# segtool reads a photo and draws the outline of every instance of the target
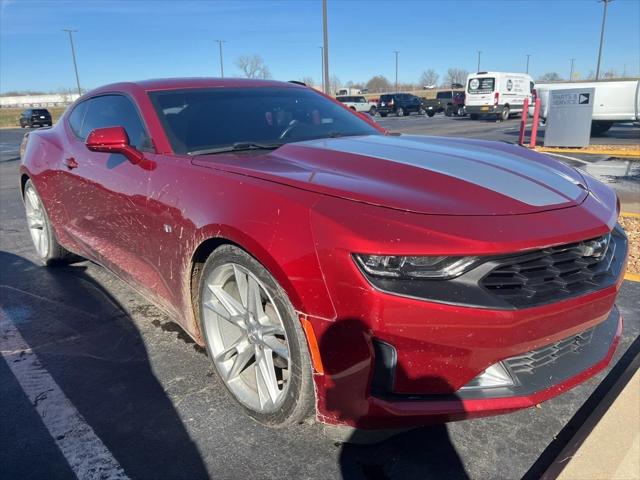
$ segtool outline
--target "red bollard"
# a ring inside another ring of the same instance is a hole
[[[532,129],[530,143],[530,148],[535,148],[536,146],[537,134],[539,121],[540,109],[540,98],[536,98],[534,109]]]
[[[526,98],[524,99],[522,116],[518,142],[520,146],[524,146],[524,140],[525,134],[528,115],[529,100],[530,99]]]

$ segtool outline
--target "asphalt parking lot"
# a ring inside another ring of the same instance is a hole
[[[578,387],[535,408],[507,415],[413,430],[374,445],[339,444],[327,439],[318,425],[310,423],[286,430],[270,430],[245,417],[230,401],[215,376],[206,354],[159,310],[101,267],[85,261],[65,268],[45,269],[36,263],[18,190],[18,145],[24,130],[0,130],[0,349],[5,360],[0,362],[0,469],[4,478],[75,478],[58,446],[64,439],[71,450],[79,437],[71,427],[59,424],[55,439],[41,417],[58,412],[55,392],[62,392],[70,404],[62,417],[72,421],[79,414],[121,468],[110,472],[131,478],[246,479],[280,478],[419,479],[442,478],[505,479],[538,478],[574,428],[571,420],[603,381],[640,335],[640,283],[624,282],[618,304],[625,321],[623,336],[610,368]],[[496,140],[517,140],[518,120],[499,123],[437,116],[432,118],[411,117],[378,119],[386,129],[420,134],[468,136]],[[53,383],[40,392],[25,392],[24,384],[31,379],[17,379],[9,362],[18,362],[31,352],[38,358],[38,373],[46,372]],[[611,130],[609,140],[632,142],[639,130],[618,126]],[[639,185],[632,168],[620,181],[633,192]],[[28,346],[28,351],[7,348],[17,332]],[[585,157],[577,160],[582,166],[606,160]]]

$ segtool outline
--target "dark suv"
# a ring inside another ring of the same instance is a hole
[[[376,110],[380,115],[382,117],[386,117],[389,113],[393,113],[400,117],[411,114],[412,112],[419,113],[424,113],[423,105],[421,99],[414,95],[403,93],[395,93],[391,94],[384,94],[380,96]]]
[[[52,126],[52,118],[50,112],[46,109],[27,109],[21,113],[19,120],[20,126],[23,128],[27,127],[44,126]]]

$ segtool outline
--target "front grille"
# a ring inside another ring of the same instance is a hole
[[[521,255],[494,260],[495,267],[480,280],[480,285],[489,292],[512,306],[519,308],[542,304],[588,293],[614,284],[619,275],[626,255],[627,241],[623,231],[616,227],[611,233],[598,238],[570,244],[547,248]]]
[[[504,362],[513,374],[533,374],[540,368],[555,363],[562,357],[568,354],[579,352],[590,345],[594,334],[595,327],[593,327],[572,337],[567,338],[550,345],[526,353],[518,356],[508,358]]]

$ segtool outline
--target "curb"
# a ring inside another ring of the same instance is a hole
[[[640,218],[640,213],[624,212],[622,212],[621,211],[620,216],[624,217],[633,218]]]
[[[629,150],[607,149],[606,148],[600,149],[591,149],[587,150],[580,148],[568,148],[536,147],[533,150],[544,153],[577,153],[593,155],[608,155],[616,157],[640,157],[640,149]]]

